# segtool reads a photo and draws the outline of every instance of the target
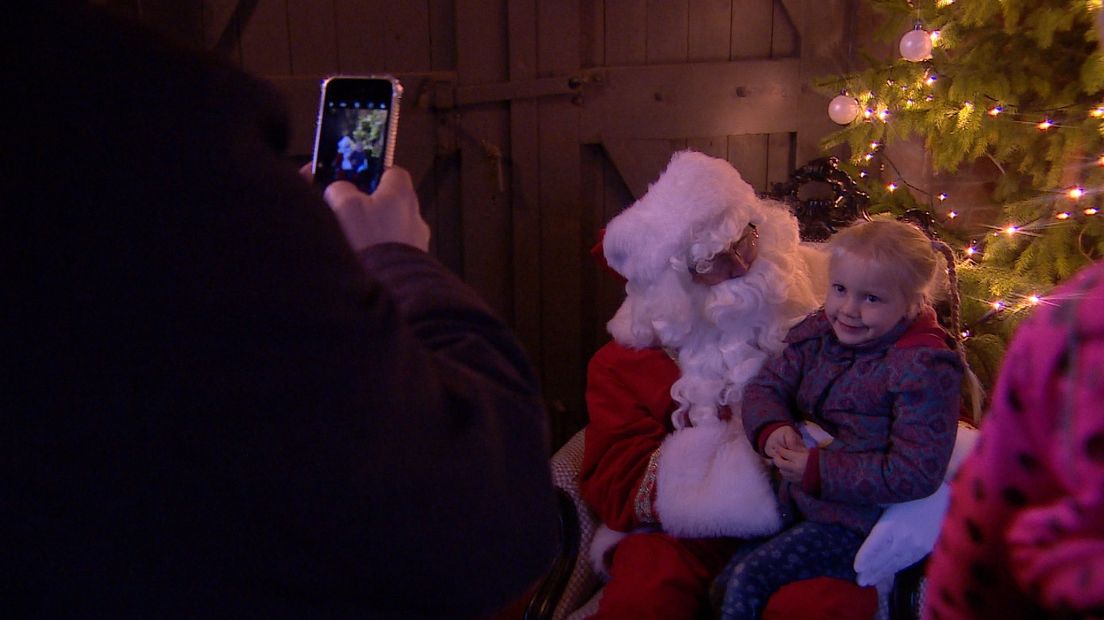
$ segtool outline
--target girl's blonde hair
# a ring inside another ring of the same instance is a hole
[[[907,223],[891,220],[877,220],[857,223],[837,233],[830,241],[830,257],[833,262],[844,255],[867,260],[878,264],[882,273],[892,278],[897,284],[901,292],[909,302],[932,302],[932,291],[939,262],[931,240],[917,227]]]
[[[979,381],[967,362],[961,335],[960,300],[953,252],[947,244],[930,238],[916,226],[905,222],[890,220],[873,220],[855,224],[835,234],[830,241],[830,260],[834,261],[844,254],[878,263],[883,272],[897,282],[903,295],[911,303],[919,302],[932,304],[946,295],[949,306],[949,327],[965,370],[964,393],[975,422],[979,420],[984,395]],[[940,264],[945,264],[946,286],[942,284]]]

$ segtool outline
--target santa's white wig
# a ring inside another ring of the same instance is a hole
[[[727,404],[738,419],[743,387],[768,357],[781,351],[787,330],[820,305],[824,291],[814,285],[826,261],[820,251],[800,244],[796,220],[784,205],[759,198],[751,187],[727,161],[691,151],[676,152],[665,170],[642,198],[614,218],[608,225],[602,245],[608,265],[627,279],[627,298],[607,326],[615,341],[629,348],[663,346],[676,354],[682,377],[672,386],[672,395],[679,404],[674,416],[675,427],[704,424],[717,419],[718,408]],[[689,266],[707,260],[730,247],[747,230],[750,223],[758,234],[758,255],[746,274],[711,286],[692,280]]]

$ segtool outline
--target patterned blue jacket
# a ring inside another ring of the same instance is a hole
[[[818,522],[835,523],[867,534],[882,513],[883,505],[922,498],[936,491],[943,478],[955,441],[963,366],[947,333],[938,325],[933,311],[928,307],[910,324],[904,323],[873,343],[858,347],[843,346],[836,338],[823,310],[813,313],[788,332],[784,353],[765,364],[759,374],[746,386],[741,410],[744,429],[753,446],[762,447],[763,431],[803,421],[813,421],[834,437],[831,443],[811,450],[803,484],[778,481],[779,500],[784,513]]]

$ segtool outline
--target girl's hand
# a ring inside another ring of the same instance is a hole
[[[797,483],[801,483],[807,464],[809,454],[809,450],[804,445],[800,445],[795,449],[785,447],[779,448],[776,455],[772,460],[773,464],[778,468],[783,478],[790,482]]]
[[[766,456],[772,459],[776,459],[779,449],[785,448],[793,450],[803,448],[803,443],[800,434],[791,426],[780,426],[772,432],[764,443],[763,451]]]

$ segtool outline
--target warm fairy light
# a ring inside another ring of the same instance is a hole
[[[879,142],[875,141],[870,143],[870,147],[872,151],[877,150],[881,145]]]
[[[1056,215],[1056,219],[1062,220],[1070,219],[1071,215],[1069,212],[1061,212]]]
[[[925,97],[925,101],[930,102],[934,100],[934,97],[930,95],[929,95]]]
[[[1104,107],[1095,107],[1090,113],[1091,116],[1095,118],[1100,118],[1104,117]]]
[[[926,78],[925,82],[928,86],[932,86],[937,80],[938,79],[936,75],[932,74]]]
[[[1067,191],[1067,196],[1073,200],[1077,200],[1084,196],[1084,189],[1080,187],[1074,187]]]
[[[890,112],[886,109],[882,109],[884,110],[879,111],[877,115],[879,119],[880,120],[884,122],[885,122],[890,114]]]
[[[870,162],[874,157],[875,156],[871,153],[866,153],[863,157],[864,160]]]
[[[1032,305],[1037,305],[1043,300],[1037,295],[1033,294],[1027,297],[1028,302]]]
[[[969,338],[971,334],[968,330],[965,330],[961,332],[961,337],[964,339]]]
[[[1104,155],[1101,155],[1098,160],[1097,162],[1100,166],[1104,167]]]
[[[966,248],[965,253],[969,256],[974,256],[979,251],[973,246],[969,246],[971,247]]]
[[[1011,236],[1019,231],[1019,228],[1013,225],[1010,225],[1001,231]]]
[[[909,98],[910,99],[907,99],[905,103],[907,107],[911,108],[915,103],[913,99]],[[1104,159],[1104,157],[1101,158]]]
[[[946,200],[948,197],[948,195],[944,193],[939,193],[938,198],[941,202]]]
[[[998,311],[1002,310],[1006,306],[1003,302],[999,300],[991,302],[990,304],[993,310]]]
[[[868,173],[865,171],[860,171],[859,176],[862,178],[864,178],[868,176]]]
[[[957,212],[952,210],[953,211],[948,212],[948,218],[953,219],[958,217],[958,213]]]
[[[1003,107],[998,105],[988,110],[988,114],[993,117],[997,116],[1003,112]]]
[[[869,118],[874,115],[875,111],[870,108],[868,108],[863,111],[864,118],[870,119]]]
[[[933,30],[929,35],[929,37],[933,45],[933,46],[937,45],[940,40],[941,36],[941,32],[938,30]]]
[[[897,188],[898,190],[898,185],[895,183],[889,183],[886,187],[886,189],[890,192],[894,192]]]
[[[1085,215],[1091,216],[1096,214],[1099,212],[1097,208],[1087,208],[1083,211]]]
[[[1048,129],[1054,125],[1049,119],[1045,119],[1045,120],[1041,122],[1036,125],[1038,129],[1044,131]]]
[[[937,4],[936,2],[937,7],[942,8],[946,7],[954,3],[956,1],[954,0],[937,0]]]

